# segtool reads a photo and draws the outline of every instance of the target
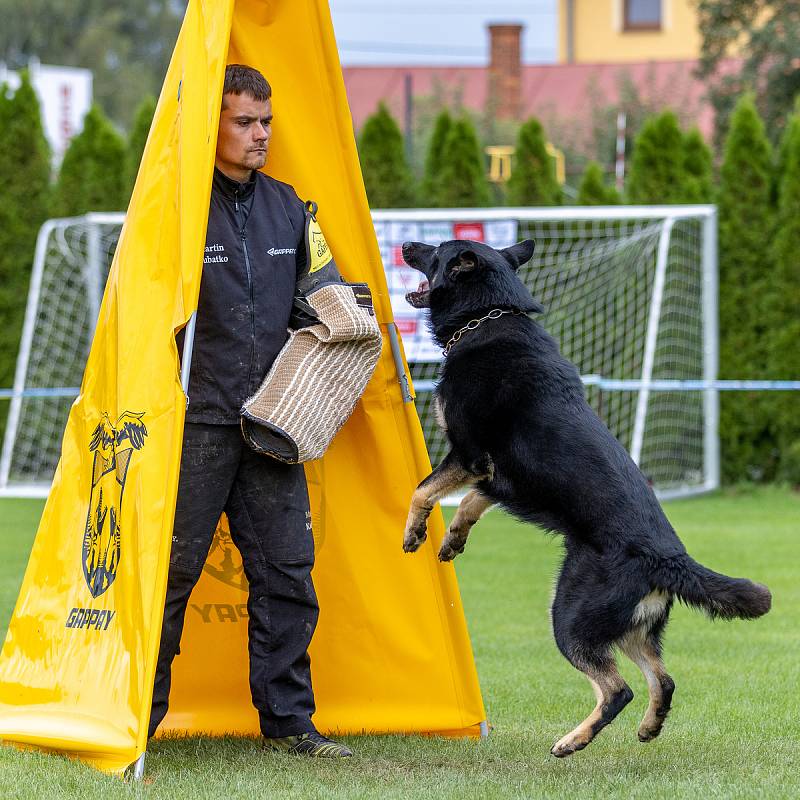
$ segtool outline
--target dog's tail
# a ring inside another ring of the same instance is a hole
[[[733,578],[713,571],[700,564],[684,553],[675,557],[660,559],[656,567],[655,580],[659,586],[675,594],[685,603],[703,610],[713,618],[737,618],[748,619],[757,618],[767,613],[771,607],[771,593],[767,587],[743,578]]]

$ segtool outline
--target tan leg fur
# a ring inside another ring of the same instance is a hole
[[[476,489],[472,489],[463,498],[450,525],[438,555],[440,561],[450,561],[457,555],[463,552],[468,537],[472,527],[492,504],[492,501],[487,498]]]

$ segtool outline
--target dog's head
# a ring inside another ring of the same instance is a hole
[[[406,299],[413,307],[435,309],[450,304],[458,296],[460,304],[478,309],[493,306],[506,307],[525,312],[541,312],[544,308],[534,300],[529,291],[515,272],[532,257],[535,244],[533,240],[526,240],[510,247],[498,250],[482,243],[465,240],[451,240],[436,246],[415,242],[405,242],[402,247],[403,258],[408,265],[423,273],[425,277],[418,289],[406,295]]]

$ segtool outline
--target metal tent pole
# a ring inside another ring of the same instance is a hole
[[[404,369],[396,326],[393,322],[386,325],[389,336],[390,343],[402,395],[404,403],[408,403],[413,401],[413,397],[409,389],[409,381]]]
[[[181,382],[183,390],[186,396],[186,404],[188,409],[189,399],[188,390],[195,332],[196,322],[196,312],[193,312],[186,326],[183,351],[181,371]]]
[[[141,781],[144,776],[144,767],[146,752],[144,752],[136,761],[133,766],[133,779],[136,781]]]
[[[191,366],[196,323],[196,312],[193,312],[186,326],[182,359],[181,366],[181,383],[186,399],[186,403],[187,409],[189,404],[188,388],[190,375]],[[146,751],[137,759],[133,766],[133,780],[138,781],[143,780]]]

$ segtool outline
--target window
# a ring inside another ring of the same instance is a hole
[[[660,30],[662,25],[662,0],[623,0],[624,8],[624,29],[628,31],[645,30]]]

